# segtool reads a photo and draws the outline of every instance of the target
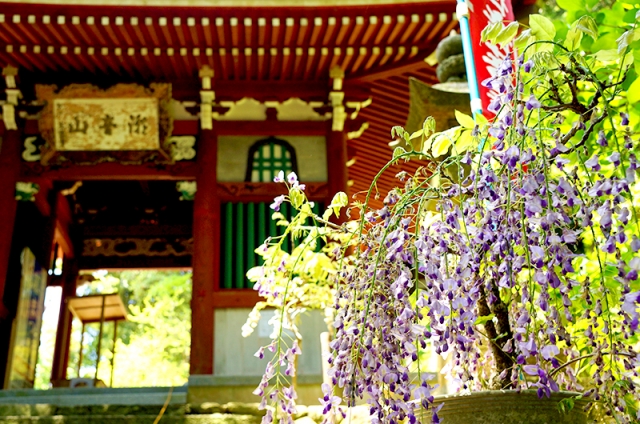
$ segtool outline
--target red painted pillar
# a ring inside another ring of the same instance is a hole
[[[77,263],[75,259],[65,259],[63,266],[62,285],[62,292],[59,316],[52,367],[51,381],[53,382],[66,379],[68,366],[73,317],[67,306],[67,302],[69,298],[76,295],[76,285],[78,273]]]
[[[0,323],[3,323],[8,317],[8,311],[4,303],[3,298],[6,285],[7,274],[9,263],[14,225],[17,207],[17,202],[15,198],[15,186],[19,176],[21,157],[21,130],[16,130],[6,131],[0,122],[1,145],[0,146]]]
[[[218,235],[219,217],[219,201],[217,197],[217,137],[213,130],[202,130],[198,144],[197,164],[198,162],[197,189],[194,201],[194,211],[193,228],[194,248],[192,261],[193,275],[193,282],[191,306],[192,314],[190,367],[190,375],[207,374],[213,374],[214,348],[214,319],[213,292],[218,287],[219,251]]]
[[[327,134],[327,151],[328,179],[329,197],[326,202],[330,202],[334,195],[340,191],[347,193],[347,189],[348,173],[346,164],[348,160],[346,140],[346,134],[342,131],[332,131],[330,125]]]

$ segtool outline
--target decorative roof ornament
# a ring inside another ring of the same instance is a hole
[[[194,136],[172,136],[170,139],[171,151],[171,155],[174,161],[191,160],[195,158],[196,152],[194,148],[196,140]]]
[[[15,193],[15,199],[19,201],[35,201],[35,195],[39,192],[40,188],[39,184],[28,182],[16,182]]]
[[[201,129],[206,130],[211,130],[213,127],[213,103],[215,99],[215,93],[212,89],[212,79],[214,76],[214,71],[208,65],[204,65],[199,72],[199,76],[202,81],[202,89],[200,92],[201,99],[200,112],[200,117]]]
[[[5,80],[6,90],[5,88],[6,97],[6,101],[2,103],[2,114],[4,125],[7,130],[17,130],[17,126],[15,118],[16,117],[16,113],[15,109],[18,104],[18,99],[23,97],[19,89],[17,89],[16,81],[16,77],[18,73],[18,69],[9,65],[3,68],[2,73]]]
[[[192,201],[195,199],[195,195],[197,190],[197,185],[196,181],[180,181],[176,183],[176,189],[180,194],[180,200],[187,201]]]
[[[344,95],[343,86],[344,72],[340,67],[336,66],[330,70],[330,77],[332,81],[332,90],[329,94],[329,98],[330,104],[333,110],[332,117],[332,131],[344,131],[344,124],[347,117],[344,104],[343,104],[345,93]]]

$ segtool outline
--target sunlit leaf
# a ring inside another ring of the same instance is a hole
[[[481,35],[481,41],[484,42],[491,41],[499,34],[503,27],[502,21],[497,21],[489,24],[482,30]]]
[[[449,149],[457,138],[462,129],[458,126],[434,135],[435,137],[431,146],[431,152],[434,157],[438,157],[443,155],[447,153]]]
[[[585,15],[578,19],[575,24],[575,28],[581,31],[585,34],[589,36],[595,41],[598,37],[598,28],[597,24],[591,16]]]
[[[531,14],[529,21],[532,33],[537,39],[542,40],[548,40],[550,41],[554,39],[556,32],[556,30],[551,20],[541,15],[537,14]]]
[[[512,22],[501,30],[495,37],[495,42],[501,45],[505,45],[512,41],[517,34],[519,27],[519,22]]]
[[[473,145],[474,140],[471,134],[471,130],[465,130],[461,132],[461,133],[455,144],[455,148],[457,153],[462,153],[468,150],[471,145]]]
[[[640,78],[637,78],[629,88],[627,92],[627,99],[630,104],[632,104],[636,103],[640,101]]]
[[[565,47],[570,50],[575,50],[579,46],[583,36],[583,32],[575,28],[571,28],[567,33],[564,44]]]
[[[424,129],[420,129],[420,130],[413,132],[410,136],[410,140],[421,137],[424,133]]]
[[[392,158],[395,159],[408,152],[402,147],[396,147],[393,152],[393,154]]]
[[[616,41],[618,46],[618,53],[621,54],[626,50],[633,38],[633,32],[632,30],[628,30],[623,33]]]
[[[597,52],[593,55],[596,59],[603,62],[614,61],[619,60],[617,59],[621,56],[620,55],[617,50],[613,49],[610,49],[606,50],[601,50]]]
[[[534,40],[534,38],[531,33],[531,30],[528,29],[523,31],[515,38],[514,42],[514,46],[518,49],[523,49]]]
[[[475,126],[475,122],[473,118],[472,117],[461,112],[457,110],[455,110],[455,116],[458,123],[459,123],[462,128],[472,128]]]
[[[575,11],[584,10],[585,8],[585,4],[584,0],[556,0],[557,5],[561,8],[567,11]]]
[[[331,211],[331,208],[337,218],[341,208],[348,206],[348,197],[346,193],[342,192],[338,192],[333,197],[330,204],[327,209]],[[322,217],[326,216],[326,211],[325,213]],[[326,220],[327,218],[323,218]]]
[[[426,137],[430,137],[435,131],[436,125],[435,119],[431,116],[430,116],[425,119],[425,120],[422,127],[424,132],[424,136]]]
[[[485,316],[480,316],[475,320],[474,324],[477,325],[482,325],[492,320],[495,316],[494,314],[490,314]]]

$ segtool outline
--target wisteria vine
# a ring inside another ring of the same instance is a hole
[[[499,93],[488,107],[497,117],[490,121],[458,114],[459,127],[436,134],[432,118],[414,135],[395,127],[391,135],[405,140],[411,149],[399,149],[381,173],[407,159],[428,160],[414,175],[398,174],[403,184],[386,195],[382,209],[370,210],[367,203],[376,190],[374,181],[364,203],[355,205],[361,217],[356,226],[336,225],[317,217],[325,232],[339,234],[344,247],[331,258],[336,271],[328,276],[335,310],[330,374],[333,385],[324,385],[322,403],[329,422],[341,405],[369,404],[372,423],[439,422],[439,403],[434,403],[434,386],[420,361],[420,352],[429,346],[435,353],[448,357],[450,380],[457,390],[504,389],[535,389],[541,398],[562,390],[580,393],[591,413],[599,412],[620,423],[639,421],[640,381],[639,321],[640,285],[640,256],[638,136],[625,111],[624,72],[600,72],[601,61],[542,38],[528,40],[519,54],[506,59],[493,78],[482,83]],[[296,344],[279,351],[275,343],[269,346],[275,354],[256,393],[279,403],[262,422],[290,421],[296,394],[286,384],[267,391],[276,374],[273,365],[290,364],[299,350]],[[276,270],[266,267],[256,281],[261,290],[272,286],[274,271],[284,277],[285,290],[298,275],[291,268]],[[308,216],[305,198],[293,205]],[[283,317],[289,300],[279,291]],[[592,22],[581,20],[582,27],[593,28]],[[621,47],[621,64],[629,50]],[[277,198],[276,206],[294,196]],[[294,178],[291,189],[300,191]],[[346,249],[351,242],[359,248]]]

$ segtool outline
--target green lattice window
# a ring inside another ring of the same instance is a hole
[[[221,203],[220,265],[220,287],[227,289],[250,289],[253,284],[246,277],[246,272],[251,268],[262,264],[262,258],[253,251],[263,243],[267,236],[278,236],[284,232],[284,228],[271,219],[273,212],[269,207],[270,203],[264,202],[257,203]],[[280,211],[288,220],[292,215],[292,208],[290,204],[283,203]],[[316,202],[313,208],[314,213],[319,214],[324,209],[323,205]],[[291,249],[291,240],[285,240],[283,247],[286,251]]]
[[[290,172],[298,173],[295,149],[286,141],[274,137],[270,137],[259,141],[252,145],[249,151],[248,162],[245,181],[250,182],[272,182],[277,173],[282,170],[286,174]]]

